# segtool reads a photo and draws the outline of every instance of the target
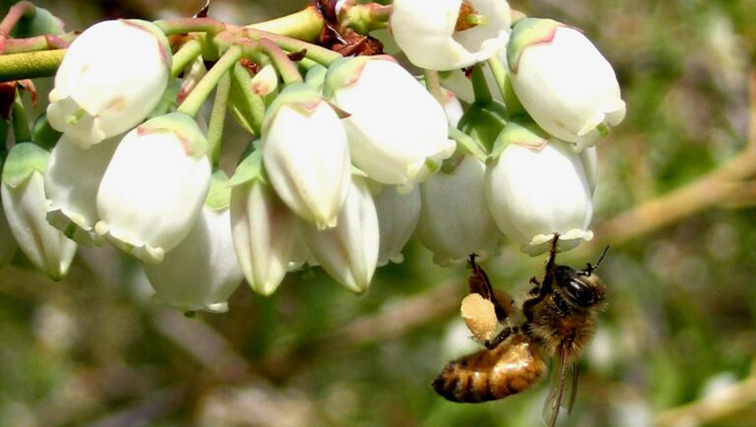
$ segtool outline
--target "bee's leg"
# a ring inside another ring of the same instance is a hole
[[[537,295],[525,301],[522,306],[522,311],[528,320],[528,321],[532,321],[533,317],[533,308],[551,292],[556,262],[555,262],[557,250],[557,246],[559,237],[559,233],[555,232],[554,235],[551,246],[548,259],[546,265],[544,279],[538,286],[538,290]],[[539,283],[536,279],[532,278],[530,283]]]
[[[513,331],[513,329],[509,327],[506,327],[500,331],[492,340],[488,340],[483,343],[488,350],[491,350],[495,348],[505,340]]]
[[[474,260],[478,256],[474,253],[470,255],[469,262],[472,269],[472,273],[468,282],[471,293],[478,293],[484,298],[492,302],[494,306],[497,318],[499,322],[503,322],[513,310],[511,299],[508,295],[498,295],[502,298],[497,298],[497,294],[493,289],[489,279],[485,272]],[[503,305],[500,301],[504,301],[508,305]]]
[[[541,283],[534,277],[531,277],[529,283],[534,285],[534,287],[529,291],[529,295],[530,295],[534,296],[539,294],[540,292]]]

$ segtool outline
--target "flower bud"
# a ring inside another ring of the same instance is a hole
[[[507,52],[513,88],[525,109],[541,128],[560,139],[575,144],[576,151],[581,151],[584,147],[594,145],[600,137],[609,131],[609,127],[618,125],[625,117],[625,104],[620,95],[620,89],[614,71],[609,63],[589,40],[578,30],[551,20],[530,18],[524,18],[515,26]]]
[[[18,248],[18,246],[13,236],[3,208],[2,198],[0,196],[0,269],[10,263]]]
[[[441,88],[444,101],[443,108],[450,126],[456,128],[460,120],[464,113],[463,108],[459,100],[452,91],[444,88]]]
[[[119,134],[140,123],[158,103],[168,83],[171,65],[171,54],[167,39],[156,25],[149,22],[137,20],[114,20],[101,22],[85,30],[69,47],[55,77],[55,86],[49,95],[48,118],[53,127],[62,132],[74,143],[83,148]]]
[[[338,217],[338,225],[333,229],[319,230],[309,224],[301,223],[300,232],[315,258],[330,276],[354,293],[361,294],[367,290],[376,267],[379,249],[379,227],[375,206],[364,178],[354,175],[347,199]]]
[[[378,194],[374,195],[374,201],[378,215],[380,238],[380,246],[377,266],[384,266],[390,261],[394,263],[399,263],[403,262],[402,250],[412,235],[418,222],[421,207],[420,192],[418,186],[406,194],[400,193],[396,187],[388,186],[382,188]]]
[[[272,294],[280,284],[287,272],[292,255],[293,247],[298,236],[296,218],[275,193],[261,173],[260,154],[258,150],[240,164],[232,181],[233,189],[231,195],[231,224],[235,251],[247,281],[254,291],[266,296]],[[248,174],[242,169],[251,167],[258,169],[255,174]]]
[[[569,148],[569,144],[549,136],[532,124],[522,125],[512,121],[508,123],[499,138],[486,173],[485,193],[492,213],[500,230],[520,244],[523,251],[535,256],[548,250],[555,231],[560,234],[560,250],[573,249],[581,240],[590,240],[594,234],[588,229],[592,214],[592,191],[581,156]]]
[[[230,191],[227,178],[223,172],[216,172],[213,176],[213,183],[199,215],[187,236],[173,249],[164,255],[163,261],[157,264],[143,263],[146,274],[155,291],[154,301],[185,311],[203,310],[213,312],[226,312],[228,308],[227,300],[242,281],[243,274],[235,255],[232,237],[229,205]]]
[[[442,107],[411,74],[388,57],[362,57],[338,60],[330,67],[326,81],[325,93],[338,107],[350,115],[343,120],[348,136],[352,161],[372,179],[380,183],[411,186],[428,162],[438,164],[453,153],[456,144],[448,138],[448,121]]]
[[[86,246],[99,245],[103,240],[94,232],[94,226],[98,220],[96,200],[98,188],[107,167],[119,142],[118,138],[111,138],[87,149],[80,148],[72,143],[66,136],[62,136],[52,151],[45,174],[45,191],[47,198],[47,219],[50,224],[67,234],[77,242]]]
[[[127,134],[117,148],[100,184],[97,195],[97,209],[100,220],[95,227],[97,233],[104,236],[114,245],[144,261],[151,262],[161,262],[164,253],[176,247],[187,235],[200,212],[209,188],[211,167],[206,155],[207,141],[194,120],[187,115],[177,112],[151,119]]]
[[[46,221],[46,203],[43,175],[49,156],[48,152],[31,143],[20,143],[15,145],[10,152],[3,169],[1,194],[3,207],[10,229],[18,245],[30,261],[54,280],[60,280],[67,272],[76,252],[77,246],[75,242],[69,239]]]
[[[420,242],[434,253],[434,262],[443,266],[449,266],[452,262],[466,259],[472,253],[477,253],[482,261],[498,254],[501,236],[487,206],[483,190],[485,171],[484,163],[472,155],[466,155],[460,159],[451,173],[439,172],[421,185],[422,206],[416,234]]]
[[[394,0],[392,14],[390,20],[390,28],[396,42],[412,63],[421,68],[443,71],[463,68],[488,59],[497,51],[507,45],[511,16],[508,3],[503,0],[466,0],[463,5],[463,0]]]
[[[301,218],[322,229],[336,226],[338,213],[347,196],[351,169],[349,148],[342,123],[333,108],[313,89],[305,84],[294,84],[284,89],[268,110],[263,123],[261,145],[264,166],[273,187],[286,205]]]

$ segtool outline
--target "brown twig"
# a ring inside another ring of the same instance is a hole
[[[694,181],[669,193],[647,201],[618,215],[596,227],[595,233],[597,237],[588,250],[608,244],[620,244],[642,235],[647,234],[674,223],[694,214],[715,206],[725,204],[733,200],[738,200],[743,203],[743,196],[748,196],[751,192],[746,190],[753,188],[744,181],[756,175],[756,71],[752,71],[749,81],[750,115],[748,142],[746,148],[738,155],[717,168]]]

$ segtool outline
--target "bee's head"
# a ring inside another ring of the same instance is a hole
[[[599,278],[594,272],[600,265],[608,250],[608,246],[602,254],[595,266],[588,263],[586,268],[582,270],[576,270],[570,266],[562,265],[557,266],[555,272],[555,282],[562,292],[563,295],[571,302],[583,308],[587,308],[595,306],[601,303],[605,297],[606,290],[603,284]]]

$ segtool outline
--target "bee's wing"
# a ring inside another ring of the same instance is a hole
[[[568,352],[565,350],[560,350],[559,354],[555,361],[554,371],[549,394],[545,402],[543,410],[543,417],[547,426],[554,427],[561,407],[565,407],[570,413],[574,404],[578,381],[577,363],[568,363]],[[570,383],[569,395],[566,401],[564,399],[565,389],[568,383]]]

